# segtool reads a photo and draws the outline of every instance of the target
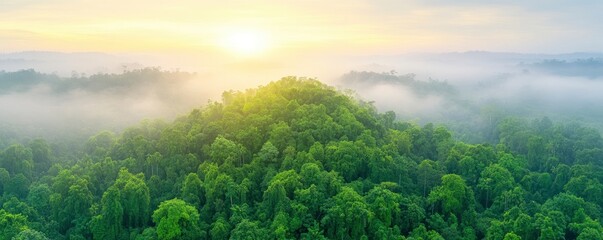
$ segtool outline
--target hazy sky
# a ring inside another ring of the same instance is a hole
[[[298,54],[326,54],[351,55],[396,54],[410,52],[438,52],[475,50],[554,53],[584,51],[600,52],[603,48],[603,22],[599,20],[603,8],[603,1],[574,0],[518,1],[439,0],[415,1],[392,0],[302,1],[287,0],[243,1],[207,1],[191,0],[169,1],[141,0],[0,0],[0,52],[9,52],[35,50],[76,52],[83,51],[94,51],[114,53],[138,53],[203,54],[207,56],[240,57],[245,54],[265,57]]]

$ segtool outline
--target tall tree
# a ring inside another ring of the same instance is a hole
[[[489,207],[491,202],[505,191],[512,189],[514,185],[514,179],[511,173],[506,169],[497,164],[492,164],[484,169],[481,174],[477,187],[482,191],[482,195],[485,195],[484,200],[484,207]]]
[[[417,167],[417,180],[418,184],[421,188],[423,197],[427,197],[427,193],[428,194],[432,187],[434,187],[437,183],[442,174],[439,170],[436,162],[429,160],[423,160]]]
[[[27,218],[20,214],[12,214],[8,212],[3,209],[0,209],[0,228],[3,231],[0,231],[0,239],[11,239],[22,231],[28,229],[27,224],[28,226]]]
[[[0,158],[0,167],[5,168],[11,175],[22,174],[29,178],[30,178],[34,167],[33,159],[33,155],[31,149],[24,146],[20,144],[15,144],[5,149]]]
[[[123,230],[123,220],[124,210],[121,203],[121,195],[119,190],[116,186],[112,186],[104,192],[101,202],[101,214],[95,217],[93,221],[92,231],[95,239],[109,239],[113,240],[121,238],[121,234]]]
[[[175,199],[168,200],[161,203],[158,208],[153,214],[152,218],[157,227],[157,234],[160,240],[183,239],[197,239],[205,235],[201,230],[199,224],[199,214],[196,208],[179,199],[175,198]]]
[[[52,151],[50,147],[47,142],[43,139],[35,139],[30,141],[28,145],[31,150],[32,154],[32,161],[34,165],[34,169],[37,174],[43,173],[49,169],[51,165]]]
[[[131,174],[126,168],[120,169],[118,177],[114,185],[119,189],[121,193],[122,205],[124,212],[123,216],[124,218],[123,222],[125,227],[133,228],[146,226],[148,222],[150,207],[150,191],[144,180],[144,174],[140,173],[136,175]]]
[[[183,200],[194,206],[199,209],[205,200],[203,184],[196,173],[191,173],[187,175],[187,176],[182,187],[181,194]]]
[[[444,213],[453,213],[457,215],[461,214],[463,210],[469,207],[470,199],[467,197],[472,195],[464,180],[458,175],[454,174],[448,174],[443,176],[442,177],[442,184],[434,188],[430,193],[428,197],[428,202],[432,204],[440,203]]]
[[[321,221],[325,226],[326,233],[327,237],[339,239],[359,239],[366,234],[366,232],[369,222],[372,221],[373,215],[368,206],[360,195],[351,188],[347,187],[343,187],[340,193],[333,197],[332,201],[330,203],[325,216]]]

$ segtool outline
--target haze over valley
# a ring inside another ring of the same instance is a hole
[[[278,80],[289,72],[298,72],[300,77],[316,78],[341,90],[351,90],[362,100],[371,102],[381,111],[395,111],[399,119],[424,124],[430,122],[448,125],[459,139],[474,141],[488,140],[484,135],[493,130],[490,122],[513,116],[531,119],[546,117],[561,121],[574,121],[603,130],[599,108],[601,103],[603,53],[535,54],[503,53],[474,51],[453,53],[420,53],[385,56],[365,56],[332,58],[332,64],[299,62],[295,69],[278,66],[259,70],[243,69],[228,65],[201,68],[188,64],[189,68],[161,67],[159,59],[148,59],[97,53],[23,52],[0,55],[0,59],[5,68],[0,77],[3,88],[0,99],[2,111],[7,115],[1,120],[3,124],[21,129],[31,137],[63,136],[75,130],[88,135],[104,129],[119,131],[144,119],[161,119],[169,121],[211,101],[220,100],[223,91],[244,89]]]

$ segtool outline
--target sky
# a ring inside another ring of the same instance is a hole
[[[448,1],[440,0],[412,1],[397,0],[299,1],[290,0],[238,1],[216,1],[183,0],[177,1],[137,0],[1,0],[0,5],[0,52],[38,51],[85,52],[191,55],[209,58],[277,58],[305,55],[388,55],[415,52],[447,52],[481,50],[488,51],[534,53],[599,52],[603,49],[603,23],[598,16],[603,10],[603,1],[572,1],[553,0],[547,1],[489,1],[467,0]]]

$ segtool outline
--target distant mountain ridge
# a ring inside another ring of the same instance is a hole
[[[91,74],[100,73],[117,73],[127,69],[146,67],[142,63],[146,61],[143,57],[124,54],[115,54],[99,52],[66,52],[44,51],[23,51],[21,52],[12,52],[0,53],[0,71],[15,71],[27,69],[32,69],[44,73],[56,73],[62,76],[70,76],[72,72]],[[603,52],[582,52],[551,54],[539,53],[492,52],[487,51],[467,51],[463,52],[421,53],[409,53],[385,55],[362,55],[346,57],[353,59],[357,62],[364,62],[363,65],[367,65],[367,61],[374,67],[380,65],[389,65],[406,61],[410,59],[418,61],[433,61],[451,64],[482,63],[510,64],[514,65],[539,62],[546,60],[575,61],[582,59],[603,59]]]
[[[65,52],[39,51],[23,51],[25,52],[0,53],[0,71],[16,71],[30,69],[34,69],[39,72],[48,73],[55,73],[62,76],[69,76],[74,72],[90,74],[101,73],[113,73],[122,71],[129,68],[139,68],[142,66],[127,57],[98,52],[73,52],[69,53]]]

